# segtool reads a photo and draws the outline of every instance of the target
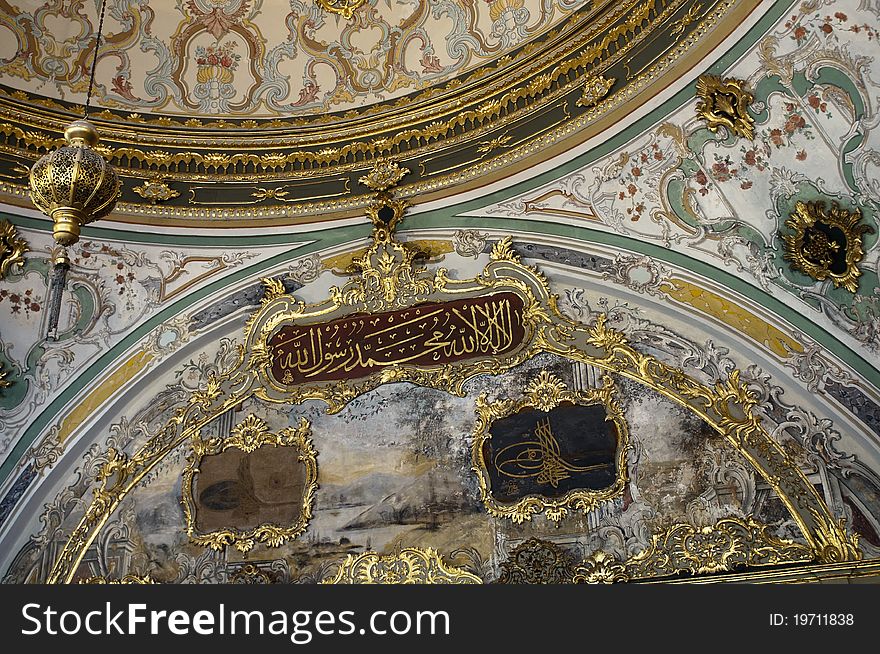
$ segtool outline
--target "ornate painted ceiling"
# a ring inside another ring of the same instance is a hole
[[[319,482],[309,529],[277,549],[257,545],[250,573],[240,551],[207,549],[188,538],[181,477],[193,448],[177,440],[98,525],[69,573],[75,577],[133,575],[166,582],[260,580],[312,582],[332,579],[345,555],[433,547],[446,563],[483,581],[531,578],[516,557],[538,546],[558,558],[553,579],[570,580],[607,552],[632,579],[646,573],[652,545],[688,525],[772,540],[774,551],[795,561],[829,561],[803,498],[815,496],[828,511],[828,533],[856,535],[864,559],[880,557],[880,179],[878,38],[880,3],[862,0],[788,2],[448,3],[367,3],[347,21],[304,1],[270,15],[268,3],[191,1],[172,8],[110,0],[99,62],[95,115],[103,153],[121,173],[124,197],[112,216],[86,227],[73,257],[57,341],[45,338],[52,243],[51,224],[30,207],[25,188],[27,167],[56,144],[80,102],[96,3],[4,6],[0,173],[4,215],[16,232],[3,240],[9,254],[20,237],[29,249],[0,278],[0,387],[0,568],[7,581],[45,581],[85,514],[100,470],[152,450],[175,417],[233,367],[254,315],[286,293],[303,302],[321,302],[359,276],[356,261],[371,243],[365,208],[376,196],[359,180],[384,161],[399,164],[394,195],[411,203],[396,233],[430,274],[453,280],[477,278],[496,259],[502,241],[546,279],[562,317],[593,328],[602,320],[634,349],[707,389],[745,388],[768,452],[783,452],[787,470],[802,484],[793,492],[754,458],[746,438],[717,438],[714,424],[644,381],[613,371],[632,447],[626,493],[557,525],[545,516],[519,524],[486,513],[471,458],[481,392],[491,400],[525,397],[542,369],[581,391],[599,385],[601,359],[576,362],[549,350],[500,374],[478,376],[454,394],[401,381],[361,390],[336,414],[314,399],[279,405],[256,395],[242,400],[205,428],[205,436],[231,432],[254,415],[274,434],[309,420]],[[824,277],[790,255],[801,216],[817,216],[818,201],[854,223],[823,231],[828,249],[848,252],[844,275]],[[714,126],[700,110],[698,76],[739,80],[752,133]]]
[[[192,0],[168,4],[126,0],[109,4],[104,27],[106,38],[98,57],[96,105],[121,112],[202,118],[286,118],[360,109],[444,84],[461,75],[478,69],[475,79],[497,71],[497,63],[530,43],[547,39],[549,31],[573,15],[592,22],[610,11],[608,2],[536,0],[372,2],[348,19],[325,11],[313,0],[273,3],[250,0]],[[84,104],[100,4],[77,1],[3,3],[0,83],[34,95]]]
[[[356,182],[379,158],[394,156],[413,171],[400,193],[423,200],[448,194],[533,164],[585,137],[628,115],[695,63],[696,57],[732,32],[757,2],[668,0],[580,3],[501,1],[398,3],[370,0],[348,20],[325,12],[310,0],[280,5],[193,2],[157,11],[143,3],[111,0],[108,4],[108,36],[98,55],[96,109],[91,115],[102,136],[102,152],[121,173],[124,184],[118,217],[140,222],[209,225],[232,220],[279,224],[354,211],[365,204]],[[86,91],[96,5],[60,2],[31,12],[5,4],[4,40],[10,47],[0,81],[7,88],[0,100],[0,131],[6,134],[9,155],[0,166],[11,201],[23,199],[16,172],[55,145]],[[65,28],[43,29],[45,21]]]

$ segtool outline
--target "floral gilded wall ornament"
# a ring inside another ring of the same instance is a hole
[[[830,278],[836,287],[843,287],[853,293],[857,293],[859,276],[863,275],[857,264],[864,258],[863,235],[875,231],[869,225],[861,224],[862,215],[859,210],[850,211],[842,208],[834,201],[827,210],[824,202],[799,202],[785,224],[793,233],[781,235],[784,246],[784,259],[790,262],[792,268],[818,281],[823,281]]]
[[[697,115],[706,121],[709,131],[716,132],[721,125],[736,135],[752,140],[754,136],[754,120],[748,112],[747,107],[754,101],[754,97],[746,87],[746,82],[731,78],[722,79],[718,76],[706,74],[700,76],[697,81],[697,95],[701,101],[697,107]]]
[[[24,253],[30,249],[25,239],[20,237],[14,225],[9,220],[4,220],[0,222],[0,280],[4,279],[8,274],[16,270],[20,271],[24,263]]]
[[[171,189],[163,179],[157,178],[158,179],[146,180],[140,185],[133,187],[133,191],[144,199],[148,200],[153,204],[175,198],[181,194],[178,191]]]
[[[355,11],[364,4],[367,0],[317,0],[318,5],[326,11],[339,15],[346,19],[351,19]]]
[[[365,175],[358,179],[360,183],[375,191],[380,192],[385,191],[396,186],[402,179],[406,175],[410,173],[409,169],[403,168],[395,161],[388,159],[377,160],[372,169]]]
[[[587,80],[583,88],[582,96],[577,102],[577,106],[590,107],[599,103],[609,92],[615,82],[615,78],[605,78],[602,74]]]

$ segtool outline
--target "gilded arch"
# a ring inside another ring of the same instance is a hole
[[[443,267],[432,273],[415,262],[415,253],[394,238],[394,227],[402,218],[406,205],[387,192],[405,172],[390,162],[363,181],[379,192],[367,212],[374,225],[372,246],[355,264],[359,272],[343,287],[334,287],[325,301],[308,305],[287,294],[279,282],[265,279],[266,292],[260,309],[249,319],[236,366],[210,379],[205,389],[195,392],[157,434],[131,456],[111,450],[99,474],[94,499],[57,558],[48,579],[50,583],[71,582],[87,550],[122,499],[171,451],[200,432],[205,425],[250,396],[272,403],[296,404],[311,399],[323,400],[329,413],[338,412],[351,400],[384,384],[402,381],[461,395],[465,382],[478,375],[504,372],[539,354],[547,353],[600,368],[641,383],[702,418],[743,456],[776,492],[799,525],[815,560],[828,563],[861,559],[856,539],[848,535],[799,468],[761,425],[760,418],[751,411],[757,403],[733,370],[726,380],[709,387],[657,359],[634,349],[620,333],[609,328],[603,315],[590,327],[562,316],[546,279],[538,270],[523,263],[507,237],[493,248],[488,266],[474,279],[451,280]],[[376,369],[353,379],[330,379],[287,383],[273,374],[273,339],[284,326],[307,327],[358,316],[412,309],[429,302],[435,307],[463,300],[476,301],[487,298],[516,298],[519,341],[495,357],[485,354],[445,363],[430,364],[401,361],[390,365],[365,365]]]

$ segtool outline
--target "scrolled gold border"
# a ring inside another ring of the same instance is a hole
[[[288,428],[272,434],[264,421],[253,415],[249,415],[233,429],[228,438],[213,438],[202,440],[199,436],[193,437],[193,452],[183,473],[181,504],[184,510],[187,535],[192,543],[220,551],[230,544],[245,555],[259,542],[271,547],[278,547],[305,531],[311,518],[317,487],[317,454],[309,437],[311,433],[310,423],[303,417],[296,429]],[[237,448],[248,453],[263,447],[295,447],[299,453],[298,460],[305,465],[306,474],[300,518],[292,525],[263,524],[249,530],[225,529],[204,533],[197,533],[195,516],[196,506],[193,492],[194,484],[201,460],[206,456],[218,454],[231,448]]]
[[[615,396],[616,388],[612,379],[607,375],[603,375],[601,387],[569,391],[562,382],[545,370],[527,386],[525,397],[517,401],[506,399],[488,403],[485,393],[479,396],[476,405],[477,418],[474,429],[472,451],[473,469],[477,475],[481,498],[488,512],[493,516],[512,520],[516,524],[531,520],[534,515],[545,514],[547,518],[557,523],[565,517],[571,509],[587,514],[603,502],[613,499],[624,492],[628,479],[626,456],[629,446],[629,430],[622,409]],[[614,484],[603,490],[573,489],[560,498],[552,499],[536,494],[530,494],[513,503],[500,502],[492,495],[489,476],[482,450],[484,445],[491,437],[490,429],[494,422],[530,408],[547,412],[565,402],[581,406],[602,405],[606,411],[606,419],[614,422],[618,436],[616,457],[617,475]]]
[[[335,576],[322,582],[324,584],[483,584],[482,580],[470,572],[445,564],[436,549],[404,548],[395,554],[381,555],[375,552],[365,552],[356,556],[350,554],[340,564]]]
[[[817,555],[811,546],[774,536],[770,531],[770,527],[750,517],[742,518],[731,517],[719,519],[714,525],[697,526],[687,523],[677,523],[665,528],[653,535],[647,548],[623,561],[604,551],[596,551],[585,558],[574,570],[573,583],[598,583],[603,584],[636,581],[643,581],[672,577],[712,575],[746,569],[763,568],[795,563],[812,563]]]
[[[145,575],[138,575],[130,574],[118,579],[111,579],[101,576],[96,576],[80,579],[78,584],[97,585],[151,585],[156,583],[149,574]]]
[[[238,347],[238,361],[228,369],[211,377],[203,388],[191,394],[186,404],[180,407],[162,428],[131,456],[111,448],[97,476],[94,497],[56,559],[46,581],[71,583],[84,555],[120,502],[162,459],[215,418],[253,396],[274,403],[295,404],[312,398],[324,400],[330,413],[340,411],[348,401],[383,384],[401,380],[463,396],[465,382],[479,374],[500,374],[543,352],[588,364],[633,380],[661,394],[706,422],[749,462],[785,504],[820,562],[859,560],[862,555],[855,538],[848,534],[795,462],[763,426],[761,417],[755,410],[758,400],[734,370],[711,386],[631,346],[623,334],[609,327],[604,313],[590,327],[562,316],[545,277],[536,269],[522,263],[508,237],[494,246],[487,265],[476,279],[451,280],[443,267],[433,273],[416,265],[390,231],[390,225],[374,221],[374,243],[360,261],[362,272],[341,289],[335,287],[326,301],[307,305],[273,284],[270,293],[246,325],[244,343]],[[269,382],[267,341],[274,329],[287,321],[300,324],[373,311],[387,301],[375,293],[391,281],[386,275],[404,273],[404,289],[423,288],[407,302],[436,301],[485,295],[491,289],[510,290],[524,299],[525,341],[518,351],[506,356],[432,367],[401,364],[383,369],[364,380],[281,388]],[[379,288],[367,283],[367,272],[378,270]],[[386,260],[377,269],[373,257]]]

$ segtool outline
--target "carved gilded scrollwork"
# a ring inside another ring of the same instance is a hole
[[[573,579],[574,583],[612,583],[666,577],[683,574],[698,575],[724,573],[739,569],[766,567],[794,563],[805,563],[814,561],[817,555],[813,548],[807,545],[776,537],[770,533],[769,527],[750,518],[725,518],[710,526],[697,527],[686,523],[675,524],[654,535],[648,548],[622,562],[603,551],[594,552],[577,566]]]
[[[212,378],[188,400],[160,430],[131,456],[111,449],[98,476],[93,499],[56,560],[48,578],[51,583],[72,581],[88,548],[125,495],[169,453],[188,439],[200,440],[201,429],[213,419],[253,396],[271,403],[297,404],[311,398],[326,402],[329,412],[339,412],[349,401],[381,385],[393,382],[408,382],[461,395],[466,381],[478,375],[502,373],[543,352],[592,365],[645,385],[700,417],[744,457],[770,486],[793,515],[815,557],[822,562],[856,560],[862,557],[855,540],[843,529],[798,466],[766,430],[754,410],[758,400],[734,371],[711,387],[631,346],[622,333],[609,328],[603,314],[590,327],[562,316],[545,277],[536,269],[522,263],[509,236],[493,246],[488,264],[475,279],[451,280],[443,267],[432,273],[415,265],[404,244],[397,241],[392,231],[404,208],[388,195],[370,216],[374,224],[372,245],[358,264],[360,269],[350,284],[332,290],[325,301],[307,305],[275,285],[246,325],[244,343],[239,347],[237,363]],[[353,344],[336,345],[306,359],[325,372],[328,351],[337,368],[360,365],[359,374],[289,383],[272,375],[278,353],[274,339],[283,329],[306,331],[333,321],[358,321],[359,330],[377,318],[377,308],[399,307],[401,311],[416,311],[426,301],[449,316],[460,301],[484,310],[493,298],[502,298],[493,307],[515,307],[502,329],[493,319],[491,333],[475,332],[469,337],[445,342],[426,328],[415,342],[416,358],[399,355],[386,365],[368,354],[358,357]],[[461,353],[461,357],[418,363],[415,359],[444,349]],[[510,347],[493,355],[490,341],[497,336]]]
[[[404,548],[399,553],[385,556],[372,552],[366,552],[359,555],[348,555],[333,578],[325,580],[324,584],[479,584],[483,583],[479,577],[462,569],[446,565],[435,549]]]
[[[139,185],[132,188],[133,192],[154,204],[181,196],[179,192],[170,188],[165,180],[161,178],[146,180]]]
[[[861,224],[862,215],[859,209],[851,211],[841,208],[835,201],[828,210],[823,202],[799,202],[785,224],[793,233],[782,235],[784,247],[784,259],[790,262],[792,268],[818,281],[831,279],[835,287],[843,287],[853,293],[857,293],[859,277],[863,274],[857,265],[864,258],[863,235],[875,231],[869,225]]]
[[[24,263],[24,253],[30,249],[25,239],[19,236],[15,227],[9,220],[2,220],[0,223],[0,280],[4,279],[10,273],[21,269]]]
[[[156,583],[149,574],[145,575],[140,575],[128,574],[119,579],[110,579],[100,576],[96,576],[80,579],[78,583],[83,584],[108,584],[112,585],[123,584],[150,585]]]
[[[389,159],[384,159],[377,162],[369,173],[363,176],[359,180],[360,183],[377,192],[387,191],[395,186],[402,180],[404,176],[410,173],[410,169],[402,168],[396,161]]]
[[[731,78],[723,79],[717,75],[704,74],[697,79],[697,95],[701,101],[697,107],[697,115],[705,120],[710,131],[717,132],[718,128],[723,126],[736,135],[752,140],[754,136],[754,119],[748,112],[748,107],[754,100],[754,96],[746,87],[746,82]]]
[[[509,584],[550,584],[569,583],[574,573],[573,562],[568,554],[560,547],[554,543],[536,538],[529,538],[511,550],[507,560],[501,563],[501,573],[496,583]]]
[[[276,583],[275,577],[269,572],[253,564],[246,564],[238,569],[229,576],[229,583],[233,584],[248,585],[271,584]]]
[[[577,105],[584,107],[591,107],[597,104],[606,97],[616,80],[613,78],[606,78],[599,74],[598,76],[588,79],[584,85],[581,98],[577,100]]]
[[[259,542],[271,547],[277,547],[305,531],[311,518],[317,487],[317,453],[312,446],[310,438],[310,423],[303,417],[296,429],[287,428],[275,433],[270,432],[265,422],[250,414],[233,429],[229,437],[203,439],[197,435],[193,440],[193,452],[183,473],[182,496],[181,503],[183,507],[186,521],[186,530],[191,542],[220,551],[230,544],[243,553],[247,553]],[[198,507],[194,490],[206,457],[220,454],[232,448],[251,453],[263,447],[292,448],[296,449],[296,460],[303,465],[305,471],[302,488],[301,505],[295,521],[291,524],[263,523],[248,529],[228,528],[201,531],[198,526]]]
[[[572,509],[587,514],[600,504],[622,494],[627,482],[626,454],[629,444],[628,427],[621,407],[615,397],[615,386],[610,377],[604,375],[601,387],[571,392],[560,380],[543,370],[538,377],[527,385],[524,399],[518,401],[504,400],[488,403],[484,394],[477,399],[475,428],[472,449],[473,468],[477,475],[481,498],[488,512],[493,516],[509,519],[518,524],[532,519],[534,515],[543,514],[552,521],[559,523]],[[492,437],[491,430],[495,422],[534,408],[547,415],[535,428],[534,442],[510,444],[504,450],[514,452],[517,469],[528,468],[521,476],[537,474],[537,478],[545,487],[551,485],[556,489],[559,480],[596,466],[578,466],[566,461],[557,439],[552,433],[549,412],[563,404],[582,406],[601,405],[605,411],[605,419],[615,426],[616,453],[610,463],[616,472],[610,484],[601,488],[572,488],[559,497],[550,497],[540,493],[530,493],[511,501],[500,500],[493,490],[488,467],[492,463],[499,472],[503,467],[497,463],[502,452],[497,453],[494,462],[486,461],[485,447]]]
[[[616,560],[612,555],[600,550],[591,554],[580,564],[576,567],[572,579],[572,583],[605,584],[609,584],[629,581],[630,577],[625,566]]]
[[[716,525],[701,527],[685,524],[677,524],[653,536],[649,548],[627,561],[627,569],[631,578],[659,577],[684,572],[699,574],[726,572],[741,567],[751,567],[813,561],[815,554],[809,546],[773,536],[766,525],[757,522],[752,518],[742,519],[728,518],[717,521]]]

